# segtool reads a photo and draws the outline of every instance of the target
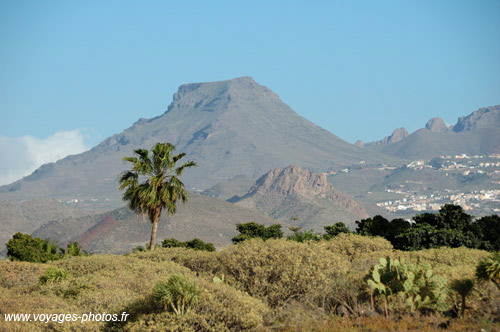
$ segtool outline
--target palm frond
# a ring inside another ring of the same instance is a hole
[[[185,168],[194,167],[192,166],[197,166],[196,162],[190,161],[188,162],[187,162],[181,166],[175,169],[175,173],[177,176],[181,176]]]

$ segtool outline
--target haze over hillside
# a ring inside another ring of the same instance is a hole
[[[85,250],[94,253],[126,253],[138,245],[145,245],[151,233],[151,223],[146,218],[145,222],[126,206],[109,212],[89,216],[68,218],[46,223],[34,231],[33,235],[45,238],[49,238],[61,245],[65,245],[71,241],[78,241]],[[280,222],[258,212],[213,198],[203,196],[190,192],[188,204],[178,204],[178,212],[173,216],[167,216],[163,213],[157,231],[157,241],[161,242],[165,238],[175,238],[183,241],[190,240],[196,237],[208,242],[214,243],[218,247],[229,245],[231,238],[237,234],[235,224],[253,221],[268,225]]]
[[[27,202],[18,202],[0,201],[0,253],[5,250],[4,244],[17,232],[31,233],[45,223],[50,221],[63,219],[80,217],[86,214],[84,211],[63,204],[54,200],[36,200]]]
[[[172,102],[164,114],[152,119],[140,119],[129,128],[105,140],[96,147],[85,153],[67,157],[55,163],[44,165],[29,176],[12,184],[0,187],[0,200],[23,199],[34,199],[40,197],[63,199],[96,199],[94,206],[100,203],[102,208],[121,207],[116,178],[126,167],[122,161],[123,157],[131,155],[133,150],[139,148],[149,148],[157,142],[171,142],[180,151],[186,152],[187,159],[196,161],[199,166],[185,172],[183,179],[189,188],[206,189],[222,181],[241,175],[254,180],[269,170],[279,167],[284,167],[292,163],[316,171],[324,171],[362,161],[373,163],[383,163],[399,160],[373,151],[367,151],[348,143],[298,115],[269,89],[258,84],[250,76],[225,81],[182,85],[174,95]]]

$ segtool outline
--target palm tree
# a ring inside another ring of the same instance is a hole
[[[462,303],[461,308],[461,314],[462,318],[463,318],[465,314],[466,304],[466,297],[472,292],[474,285],[474,281],[471,279],[457,279],[459,280],[455,280],[451,283],[450,288],[456,292],[461,296]]]
[[[189,167],[196,166],[196,163],[189,161],[176,168],[176,163],[185,156],[185,152],[177,155],[172,154],[175,149],[173,145],[169,143],[156,143],[151,150],[151,157],[148,150],[144,149],[140,149],[134,150],[136,157],[126,157],[122,160],[132,163],[132,169],[121,173],[119,189],[122,190],[126,189],[123,195],[123,200],[128,202],[128,206],[138,214],[141,213],[144,219],[147,213],[149,219],[152,224],[152,229],[150,241],[150,251],[154,250],[157,228],[161,215],[164,208],[169,216],[176,213],[176,204],[178,200],[186,202],[188,198],[184,185],[179,178],[184,170]],[[144,182],[138,183],[143,178]]]
[[[480,280],[488,281],[492,281],[500,291],[500,251],[494,253],[489,256],[484,258],[480,261],[476,267],[476,277]]]

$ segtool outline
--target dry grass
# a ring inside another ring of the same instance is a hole
[[[283,240],[252,240],[212,253],[179,248],[162,249],[122,256],[98,255],[87,257],[73,257],[46,264],[0,261],[0,331],[270,331],[435,331],[445,327],[450,331],[499,331],[500,307],[500,295],[495,287],[485,283],[476,285],[475,291],[468,299],[468,309],[464,320],[441,314],[421,315],[417,313],[401,315],[392,314],[388,319],[371,310],[361,278],[380,257],[402,257],[414,261],[420,259],[431,264],[434,272],[446,276],[449,280],[473,276],[474,266],[487,252],[465,248],[451,249],[447,248],[409,252],[396,251],[384,239],[363,237],[346,234],[323,243],[299,243]],[[166,280],[173,274],[183,275],[203,289],[198,302],[187,315],[177,316],[157,306],[152,299],[152,289],[155,283]],[[125,311],[131,315],[125,324],[96,322],[37,323],[33,322],[20,323],[4,322],[3,313],[120,313]],[[51,266],[68,271],[68,277],[59,283],[40,284],[39,278]],[[449,300],[451,310],[458,308],[459,298],[450,293]],[[214,276],[224,280],[223,284],[212,282]]]

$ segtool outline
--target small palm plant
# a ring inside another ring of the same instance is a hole
[[[41,275],[39,279],[39,283],[42,285],[49,284],[53,284],[60,283],[68,277],[68,273],[65,269],[61,268],[61,269],[51,266]]]
[[[476,276],[479,280],[490,281],[494,283],[500,291],[500,251],[498,251],[489,256],[482,259],[478,264],[476,268]]]
[[[84,256],[88,254],[84,251],[82,249],[78,242],[70,242],[67,246],[67,248],[66,253],[71,256]]]
[[[466,304],[466,297],[470,294],[473,289],[474,285],[474,281],[471,279],[458,279],[460,280],[455,280],[450,284],[450,288],[461,296],[462,303],[461,306],[461,315],[463,318],[465,314]]]
[[[166,281],[157,283],[153,289],[153,296],[158,304],[166,309],[171,309],[177,316],[184,315],[198,300],[201,290],[196,284],[191,282],[181,275],[173,275]]]

